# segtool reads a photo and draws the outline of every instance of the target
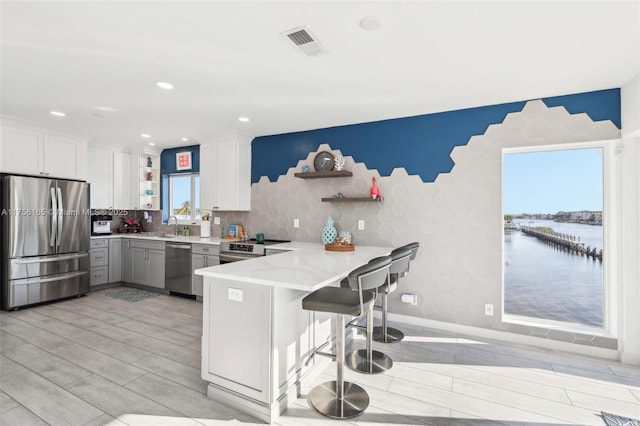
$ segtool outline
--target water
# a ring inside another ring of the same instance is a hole
[[[567,252],[549,245],[534,237],[528,236],[519,231],[505,233],[504,241],[505,255],[505,312],[509,314],[567,322],[599,327],[603,327],[603,267],[600,261]],[[603,248],[603,227],[570,223],[559,223],[548,220],[517,219],[513,221],[525,226],[541,226],[553,228],[555,232],[580,237],[580,241],[591,247]]]

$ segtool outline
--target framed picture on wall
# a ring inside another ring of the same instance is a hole
[[[176,170],[180,171],[181,170],[192,170],[192,154],[189,150],[185,152],[180,152],[176,153]]]

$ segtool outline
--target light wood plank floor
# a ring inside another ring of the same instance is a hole
[[[202,304],[196,301],[163,295],[137,302],[129,302],[105,296],[103,289],[81,298],[0,314],[0,424],[5,425],[221,425],[235,419],[240,424],[260,424],[257,420],[207,398],[205,394],[206,384],[199,375]],[[391,345],[376,344],[376,349],[387,352],[395,361],[393,368],[384,374],[371,376],[347,372],[347,379],[363,386],[369,392],[371,404],[365,414],[348,421],[332,421],[316,413],[305,399],[307,388],[276,423],[282,426],[340,424],[361,425],[560,425],[564,424],[603,425],[600,410],[640,419],[640,369],[615,362],[521,346],[500,344],[439,331],[395,324],[407,333],[406,341]],[[335,364],[331,364],[318,378],[317,383],[335,379]],[[356,336],[351,345],[363,348],[362,338]]]

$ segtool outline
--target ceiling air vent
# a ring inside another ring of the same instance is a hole
[[[302,26],[284,32],[283,34],[297,49],[303,56],[317,56],[328,53],[328,52],[306,26]]]

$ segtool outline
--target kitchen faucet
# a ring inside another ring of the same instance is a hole
[[[170,216],[167,222],[167,226],[169,226],[172,218],[175,219],[175,234],[177,237],[178,233],[178,220],[176,216],[174,215],[175,216]]]

